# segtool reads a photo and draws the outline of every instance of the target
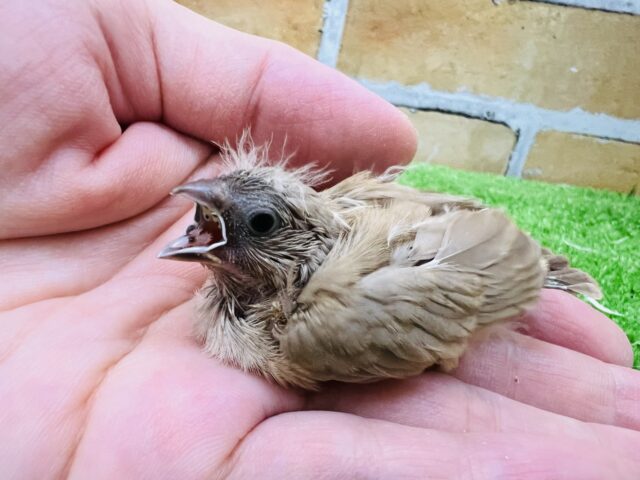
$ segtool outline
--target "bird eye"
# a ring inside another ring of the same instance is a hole
[[[248,218],[248,225],[251,232],[256,235],[260,236],[264,236],[274,232],[279,227],[280,221],[276,214],[269,210],[259,210],[251,213]]]

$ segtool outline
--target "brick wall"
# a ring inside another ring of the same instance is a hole
[[[225,0],[180,0],[184,5],[231,27],[286,42],[351,76],[405,111],[421,135],[416,160],[499,174],[640,193],[640,0],[550,0],[540,1],[488,0]]]

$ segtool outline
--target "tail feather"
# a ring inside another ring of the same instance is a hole
[[[568,261],[565,257],[555,254],[547,249],[543,249],[543,256],[548,266],[548,272],[544,284],[545,288],[557,289],[569,292],[573,294],[581,294],[586,296],[595,300],[599,300],[603,297],[602,292],[598,284],[590,275],[585,272],[570,266]]]

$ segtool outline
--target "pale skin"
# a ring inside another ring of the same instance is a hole
[[[490,339],[472,346],[453,375],[429,372],[410,380],[361,386],[333,384],[315,395],[286,390],[207,358],[190,336],[192,295],[206,274],[199,265],[156,260],[155,254],[188,225],[188,202],[167,198],[167,191],[186,180],[215,171],[214,148],[205,140],[224,141],[251,124],[256,140],[288,141],[299,162],[318,161],[331,165],[341,176],[373,164],[377,169],[411,159],[417,139],[408,122],[391,107],[346,78],[281,45],[228,30],[169,2],[43,1],[1,3],[0,8],[0,224],[0,326],[0,470],[3,478],[337,478],[640,478],[640,373],[631,369],[630,343],[615,324],[573,297],[549,290],[526,320],[530,333]]]

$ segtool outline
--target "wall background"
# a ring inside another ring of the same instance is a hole
[[[183,5],[230,27],[285,42],[349,75],[404,110],[420,133],[420,146],[415,160],[447,165],[458,168],[640,194],[640,0],[392,0],[179,0]]]

